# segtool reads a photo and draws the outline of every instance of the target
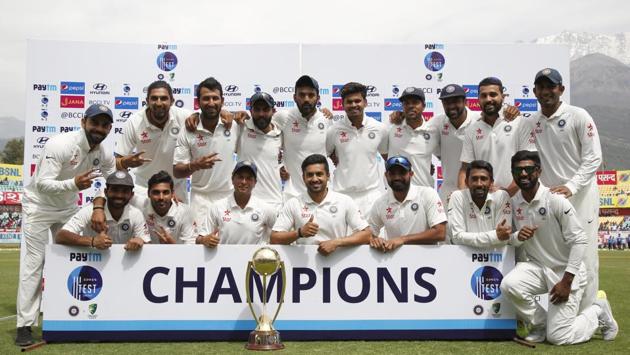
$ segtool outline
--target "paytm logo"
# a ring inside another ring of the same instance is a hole
[[[514,106],[518,108],[521,112],[528,111],[537,111],[538,109],[537,104],[537,100],[535,99],[515,99],[514,102]]]
[[[475,98],[479,97],[478,96],[478,86],[476,85],[463,85],[463,88],[466,94],[466,97]]]
[[[335,98],[341,98],[341,90],[343,86],[344,85],[333,85],[332,90],[332,97]]]
[[[402,104],[399,100],[398,98],[385,98],[384,101],[384,110],[387,111],[398,111],[402,110]]]
[[[83,82],[76,82],[62,81],[60,84],[60,92],[61,94],[72,95],[84,95],[85,93],[85,83]]]
[[[115,109],[138,109],[139,105],[139,101],[137,97],[115,97]]]

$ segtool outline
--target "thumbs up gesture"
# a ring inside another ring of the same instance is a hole
[[[303,237],[311,237],[317,234],[319,229],[319,228],[318,224],[314,222],[314,215],[311,215],[311,216],[307,223],[303,225],[300,229],[300,235]]]

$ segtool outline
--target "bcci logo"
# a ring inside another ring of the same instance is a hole
[[[471,287],[474,294],[479,298],[485,300],[492,300],[497,298],[501,295],[500,286],[503,276],[499,270],[490,266],[484,266],[477,269],[473,274],[471,278]]]
[[[103,280],[98,270],[90,266],[80,266],[73,270],[68,277],[67,284],[69,293],[76,299],[82,301],[86,301],[91,300],[97,297],[101,290],[103,285]]]

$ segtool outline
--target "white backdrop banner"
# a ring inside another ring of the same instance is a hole
[[[512,338],[516,325],[514,310],[501,294],[499,287],[502,279],[514,266],[514,250],[510,247],[485,251],[461,246],[406,246],[385,255],[366,246],[340,249],[328,257],[319,255],[315,246],[273,246],[279,253],[286,266],[286,292],[283,305],[275,325],[285,339],[490,339]],[[214,250],[199,246],[146,246],[139,252],[126,252],[121,244],[104,251],[49,245],[46,253],[43,335],[47,341],[96,340],[228,340],[244,340],[256,326],[246,301],[246,267],[258,246],[222,246]],[[272,317],[280,298],[281,278],[278,273],[270,279],[268,312]],[[251,278],[253,297],[259,315],[262,291],[258,280]]]
[[[562,99],[568,102],[570,95],[568,47],[555,45],[508,44],[504,45],[454,44],[429,43],[413,45],[311,45],[289,44],[267,45],[203,45],[155,44],[151,45],[42,41],[28,41],[25,158],[25,185],[30,180],[44,145],[52,135],[78,129],[84,111],[91,103],[102,103],[113,109],[115,116],[114,128],[105,143],[112,147],[127,118],[144,105],[146,87],[155,80],[165,80],[173,87],[176,106],[196,110],[195,85],[208,76],[215,76],[224,86],[225,108],[231,110],[247,110],[247,100],[255,91],[262,90],[274,96],[279,109],[293,107],[292,93],[295,81],[301,73],[311,75],[319,81],[322,106],[332,109],[336,121],[343,116],[339,89],[347,81],[356,81],[369,85],[367,114],[378,120],[386,120],[388,114],[401,108],[398,98],[400,92],[410,85],[421,87],[427,95],[425,115],[427,119],[444,112],[438,98],[440,89],[450,83],[459,83],[467,90],[469,106],[474,110],[480,110],[477,99],[477,83],[486,76],[498,76],[505,84],[506,103],[516,105],[525,115],[537,110],[538,105],[532,91],[533,80],[537,71],[545,67],[557,68],[563,76],[567,90]],[[80,204],[91,201],[93,192],[87,189],[77,197]],[[441,179],[441,171],[438,166],[438,187]]]

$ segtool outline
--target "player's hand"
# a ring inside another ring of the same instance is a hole
[[[339,161],[337,155],[336,157],[336,152],[333,152],[330,156],[330,158],[335,166],[336,168],[338,165]]]
[[[232,123],[234,119],[234,115],[232,112],[225,110],[221,110],[220,113],[220,118],[223,125],[224,125],[226,130],[230,130]]]
[[[89,188],[92,184],[93,179],[99,176],[97,172],[98,169],[91,169],[87,171],[76,176],[75,176],[74,180],[75,184],[79,189],[79,190],[83,190]]]
[[[559,185],[559,186],[552,187],[550,188],[550,192],[563,195],[567,198],[571,197],[572,195],[572,193],[567,186],[563,185]]]
[[[171,200],[176,204],[174,205],[178,205],[183,203],[183,200],[173,191]]]
[[[333,113],[327,108],[323,108],[319,111],[321,111],[325,118],[330,119],[334,118],[333,117]]]
[[[280,176],[283,181],[285,181],[289,180],[290,176],[290,175],[287,170],[285,166],[282,166],[280,169]]]
[[[538,227],[536,226],[523,226],[519,231],[517,237],[519,241],[525,241],[532,238],[534,236],[536,231]]]
[[[571,290],[571,283],[564,279],[563,279],[553,286],[550,292],[550,296],[549,300],[554,304],[558,304],[566,302],[568,300]]]
[[[200,117],[199,113],[194,113],[190,115],[190,116],[186,118],[185,123],[185,127],[188,132],[193,133],[195,132],[199,123]]]
[[[234,113],[234,121],[235,121],[240,125],[244,124],[244,122],[250,118],[249,114],[245,111],[238,111]]]
[[[108,229],[104,209],[98,208],[93,210],[91,218],[91,229],[98,233],[103,232],[107,233]]]
[[[504,219],[503,220],[496,228],[496,233],[499,240],[502,241],[508,240],[510,237],[511,231],[512,229],[510,225],[507,225],[507,221],[508,220]]]
[[[217,231],[205,236],[200,236],[197,241],[198,243],[210,248],[214,248],[218,246],[220,240],[218,235],[218,231]]]
[[[388,240],[385,245],[385,251],[388,252],[394,250],[398,248],[404,244],[404,240],[401,238],[393,238],[395,239]]]
[[[319,228],[318,224],[314,222],[314,217],[312,214],[310,218],[306,224],[299,228],[300,230],[300,235],[303,237],[311,237],[317,234],[319,229]]]
[[[378,237],[372,237],[369,242],[370,246],[371,247],[378,250],[382,252],[386,252],[386,247],[385,249],[386,242],[387,241],[382,238]]]
[[[404,119],[404,115],[403,112],[399,111],[394,111],[389,115],[390,123],[398,125],[402,123]]]
[[[501,189],[501,188],[493,183],[493,185],[492,183],[489,189],[489,192],[495,192]]]
[[[133,168],[138,167],[144,164],[145,163],[151,162],[151,159],[146,159],[141,156],[146,153],[145,151],[141,151],[134,154],[129,155],[121,157],[120,158],[121,162],[120,163],[121,166],[125,168]]]
[[[107,235],[105,231],[101,231],[98,235],[94,237],[93,242],[93,246],[98,249],[102,250],[110,248],[113,242],[111,238]]]
[[[144,244],[144,242],[141,238],[135,237],[131,237],[127,242],[124,248],[125,250],[129,251],[133,251],[140,250]]]
[[[158,227],[155,231],[156,234],[159,238],[160,244],[176,244],[175,240],[171,235],[168,230],[167,230],[162,226],[158,226]]]
[[[217,161],[221,161],[222,160],[218,157],[218,153],[214,152],[216,153],[211,153],[198,159],[191,163],[191,167],[192,166],[194,171],[200,170],[203,169],[211,169]]]
[[[337,242],[336,240],[330,240],[326,241],[322,241],[319,243],[318,252],[323,255],[325,256],[329,255],[334,252],[337,248],[338,247]]]
[[[509,105],[506,105],[503,111],[504,118],[507,122],[511,122],[512,121],[521,114],[519,109],[517,107]]]

